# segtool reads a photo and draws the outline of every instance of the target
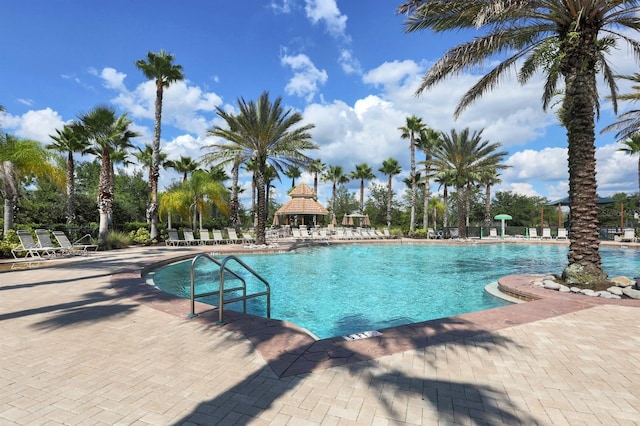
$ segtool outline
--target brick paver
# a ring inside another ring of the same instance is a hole
[[[464,338],[406,350],[362,362],[327,368],[296,376],[279,377],[247,337],[202,321],[195,321],[154,308],[152,304],[124,297],[110,286],[110,275],[156,258],[198,249],[138,248],[63,261],[49,261],[51,266],[0,273],[0,424],[70,424],[74,425],[113,424],[166,425],[170,424],[337,425],[459,424],[463,425],[640,424],[640,308],[605,304]]]

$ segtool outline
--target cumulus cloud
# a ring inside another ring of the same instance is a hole
[[[2,122],[4,130],[21,138],[36,140],[44,144],[52,143],[49,135],[55,134],[55,129],[61,128],[65,123],[60,115],[49,107],[41,110],[30,110],[19,116],[3,113],[2,118]]]
[[[335,0],[305,0],[305,10],[307,18],[314,24],[323,23],[331,36],[337,39],[349,40],[346,32],[347,16],[341,13],[337,5]]]
[[[285,87],[285,93],[303,98],[308,102],[312,101],[314,97],[318,94],[320,85],[324,85],[329,77],[326,71],[318,69],[313,63],[308,56],[303,54],[293,55],[284,54],[281,58],[281,63],[288,66],[294,71],[294,75]]]
[[[358,60],[353,57],[353,53],[349,50],[343,49],[340,53],[338,61],[343,71],[347,74],[362,74],[362,68]]]

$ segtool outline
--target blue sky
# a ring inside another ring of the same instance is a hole
[[[214,107],[233,109],[239,96],[252,101],[267,89],[273,98],[282,95],[285,105],[302,113],[306,121],[316,124],[313,134],[321,149],[308,153],[329,165],[342,165],[348,173],[358,164],[366,161],[376,172],[384,159],[395,157],[404,170],[394,183],[396,190],[405,188],[401,181],[409,171],[409,147],[398,131],[408,115],[419,115],[431,128],[446,131],[468,127],[480,131],[490,142],[501,142],[509,154],[507,163],[513,167],[502,174],[503,183],[494,189],[558,199],[567,195],[566,138],[552,111],[543,113],[540,102],[541,80],[535,78],[526,87],[507,79],[499,88],[471,106],[456,122],[451,115],[462,94],[477,80],[482,70],[445,81],[417,98],[413,95],[421,77],[443,52],[474,34],[457,33],[437,36],[428,32],[404,34],[403,18],[394,12],[400,2],[366,2],[327,0],[293,0],[214,2],[199,0],[181,2],[157,1],[0,0],[0,62],[0,103],[7,111],[0,116],[2,131],[48,143],[55,129],[100,104],[111,104],[121,113],[127,112],[142,136],[135,141],[140,146],[152,140],[154,88],[133,65],[149,51],[167,50],[184,69],[186,81],[174,84],[166,91],[163,110],[162,149],[173,159],[185,154],[199,160],[202,146],[216,141],[206,136],[206,130],[219,122]],[[612,135],[597,135],[599,194],[637,193],[637,159],[619,152]],[[624,45],[610,57],[618,74],[631,74],[638,69]],[[599,129],[615,120],[608,103],[603,101]],[[290,182],[285,176],[276,191],[277,200],[284,203]],[[170,170],[161,174],[161,187],[180,178]],[[326,203],[332,188],[327,183],[319,188],[319,200]],[[351,181],[347,186],[355,192],[360,183]],[[312,177],[304,173],[301,180],[312,184]],[[632,91],[629,86],[620,85],[621,93]],[[378,183],[386,183],[386,178],[378,173]],[[632,106],[621,104],[623,112]]]

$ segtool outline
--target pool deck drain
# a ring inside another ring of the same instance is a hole
[[[0,273],[0,357],[0,420],[4,424],[412,424],[632,424],[640,424],[640,400],[636,396],[640,381],[640,313],[639,302],[603,300],[533,288],[526,276],[505,277],[500,284],[540,300],[385,330],[382,335],[353,341],[338,338],[316,341],[291,324],[232,313],[223,327],[215,325],[217,311],[210,309],[192,321],[185,318],[189,302],[151,291],[141,278],[140,270],[149,263],[207,249],[150,247],[94,254],[84,258],[48,261],[37,268]]]

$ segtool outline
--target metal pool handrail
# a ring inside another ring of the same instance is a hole
[[[190,318],[196,317],[195,308],[195,299],[215,295],[219,295],[219,324],[223,324],[223,307],[225,303],[231,303],[239,301],[243,301],[243,312],[246,313],[246,300],[266,295],[267,297],[267,318],[270,318],[270,286],[266,280],[238,258],[232,255],[220,261],[205,253],[201,253],[194,257],[191,263],[190,275],[190,291],[191,313],[187,316]],[[205,258],[219,266],[220,279],[219,290],[200,294],[195,294],[195,264],[200,258]],[[238,263],[245,269],[265,284],[266,291],[249,295],[246,294],[246,280],[225,265],[229,260],[234,260]],[[236,278],[241,281],[242,285],[238,287],[225,289],[224,286],[224,271],[228,272]],[[224,299],[224,292],[242,291],[242,296],[230,299]]]
[[[246,311],[246,300],[262,296],[266,296],[267,302],[267,308],[266,317],[270,319],[270,287],[269,283],[249,266],[237,257],[233,255],[229,255],[220,262],[220,280],[219,303],[219,324],[224,324],[223,315],[223,307],[224,303],[230,303],[242,300],[245,304],[245,313]],[[242,281],[245,286],[245,291],[242,297],[231,299],[225,301],[223,295],[224,291],[224,270],[229,270],[226,266],[227,262],[232,261],[232,260],[238,263],[246,270],[262,282],[265,286],[266,290],[262,292],[246,295],[246,285],[243,279]]]

